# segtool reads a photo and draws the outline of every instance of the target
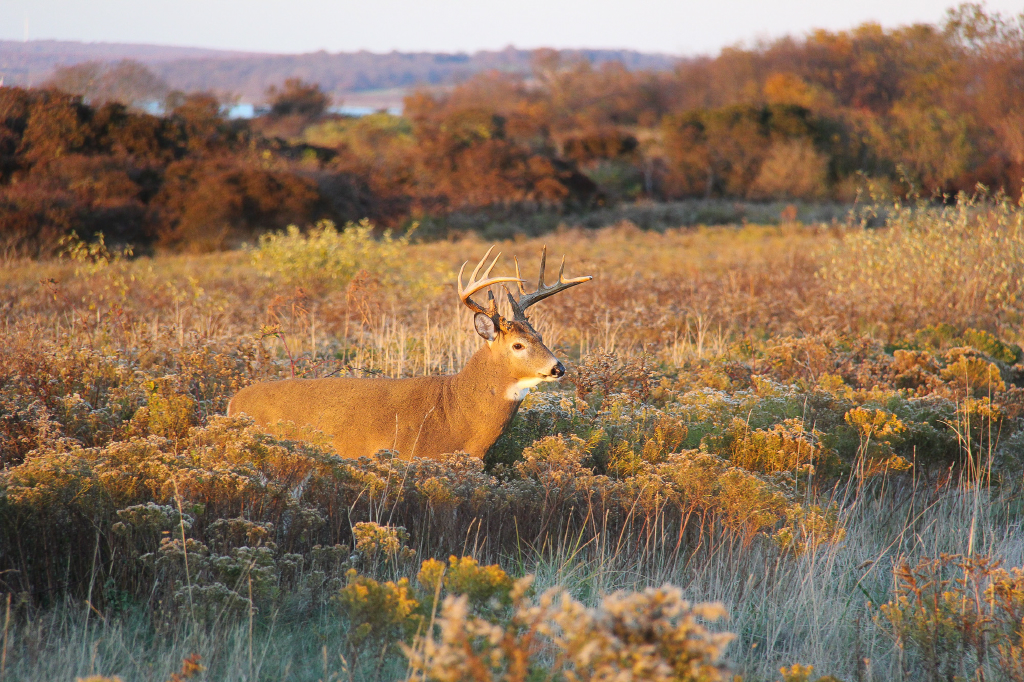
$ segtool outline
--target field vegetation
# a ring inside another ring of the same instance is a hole
[[[974,200],[962,195],[954,206],[912,201],[854,214],[845,222],[642,230],[627,221],[597,229],[568,228],[499,245],[530,270],[543,243],[595,281],[537,306],[533,323],[571,368],[565,382],[530,393],[510,428],[482,462],[456,453],[437,461],[405,460],[388,451],[358,460],[340,460],[317,432],[291,442],[262,435],[247,419],[222,416],[233,392],[253,381],[294,376],[409,376],[458,370],[479,343],[452,287],[458,265],[487,249],[478,237],[433,243],[402,232],[378,236],[370,223],[268,233],[244,249],[209,254],[132,257],[101,241],[64,240],[54,260],[9,260],[0,272],[0,619],[0,679],[27,680],[106,676],[134,679],[465,680],[602,679],[747,680],[1024,679],[1024,542],[1021,530],[1024,459],[1024,209],[1004,197]]]
[[[215,93],[164,93],[158,78],[136,64],[72,66],[42,89],[0,88],[0,681],[13,680],[589,680],[1024,680],[1024,199],[1022,23],[963,4],[940,25],[819,32],[648,71],[536,52],[530,74],[483,73],[444,91],[412,94],[401,116],[335,117],[320,86],[294,79],[268,91],[268,113],[251,121],[227,121]],[[223,416],[232,394],[252,382],[290,377],[405,377],[458,371],[480,344],[453,285],[458,267],[494,243],[532,272],[543,243],[595,281],[533,308],[533,325],[570,369],[562,383],[535,390],[483,461],[455,452],[436,460],[407,460],[393,450],[346,461],[313,429],[287,441],[263,434],[245,417]],[[156,91],[167,95],[164,115],[145,114],[137,106]]]

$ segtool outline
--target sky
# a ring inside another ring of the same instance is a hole
[[[126,42],[282,53],[326,51],[472,51],[507,47],[624,48],[681,55],[714,54],[722,47],[785,35],[801,35],[816,27],[839,31],[871,20],[888,27],[917,22],[938,23],[955,0],[583,0],[277,0],[0,0],[0,40],[52,39],[94,42]],[[986,9],[1013,16],[1024,10],[1024,0],[989,0]]]

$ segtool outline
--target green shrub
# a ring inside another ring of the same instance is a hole
[[[426,267],[420,262],[412,263],[408,253],[411,232],[395,238],[388,229],[379,237],[375,236],[375,227],[366,219],[356,223],[348,223],[340,230],[330,221],[321,221],[304,233],[292,225],[284,232],[263,234],[252,252],[252,262],[259,272],[276,281],[310,288],[314,290],[343,289],[359,277],[372,282],[386,291],[400,289],[403,298],[415,300],[423,295],[434,293],[442,275],[447,274],[436,267]]]

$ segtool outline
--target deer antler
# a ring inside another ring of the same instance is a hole
[[[497,305],[492,292],[488,292],[489,305],[487,309],[473,301],[470,297],[477,292],[492,285],[507,282],[518,282],[521,289],[523,280],[518,277],[499,277],[489,278],[490,273],[501,254],[500,251],[484,272],[481,279],[476,278],[494,247],[491,246],[471,274],[468,286],[464,288],[462,282],[462,275],[468,261],[461,266],[458,278],[458,291],[460,298],[466,306],[476,313],[481,313],[493,318],[497,317]]]
[[[515,262],[519,293],[518,300],[506,288],[506,292],[516,320],[526,321],[525,310],[537,302],[573,286],[592,280],[593,276],[585,276],[569,279],[564,278],[564,254],[560,265],[557,283],[547,287],[544,284],[544,277],[546,262],[546,245],[542,251],[542,257],[537,291],[528,294],[523,285],[524,280],[520,279],[520,272],[517,258]]]

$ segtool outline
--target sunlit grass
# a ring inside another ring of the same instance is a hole
[[[399,679],[409,672],[399,640],[412,647],[418,678],[442,679],[434,658],[472,631],[555,633],[557,619],[578,608],[581,629],[601,637],[611,609],[648,603],[642,591],[669,583],[682,589],[656,598],[722,604],[729,618],[700,626],[735,634],[724,661],[747,679],[778,680],[781,666],[814,665],[814,676],[929,679],[927,628],[965,622],[944,612],[896,626],[882,606],[902,595],[894,569],[946,553],[1024,564],[1018,484],[1024,455],[1019,272],[1020,210],[1003,204],[893,212],[891,228],[785,225],[642,231],[629,224],[499,243],[507,269],[514,254],[531,273],[544,243],[553,257],[565,253],[569,274],[594,274],[594,282],[538,306],[533,323],[572,369],[565,385],[532,394],[484,463],[460,457],[409,463],[387,457],[342,462],[314,432],[304,442],[279,442],[222,415],[232,394],[251,381],[295,376],[384,375],[397,377],[457,371],[478,346],[451,279],[463,261],[477,259],[488,244],[469,238],[454,242],[377,241],[365,230],[271,237],[247,250],[205,256],[138,258],[79,248],[60,261],[7,263],[0,271],[0,454],[0,588],[11,597],[0,675],[25,680],[98,674],[163,681],[198,653],[210,679]],[[444,630],[427,630],[442,611],[416,577],[429,559],[458,571],[448,556],[471,557],[507,577],[444,583],[451,596],[533,575],[535,594],[443,612]],[[552,639],[538,648],[515,635],[493,651],[501,671],[519,654],[543,669],[584,654]],[[1007,608],[984,654],[971,653],[987,675],[1011,675],[1018,646]],[[981,591],[995,583],[1015,605],[1013,586],[993,572],[979,578]],[[567,591],[567,607],[535,601],[550,587]],[[393,610],[364,609],[371,595]],[[392,613],[375,631],[371,615]]]

